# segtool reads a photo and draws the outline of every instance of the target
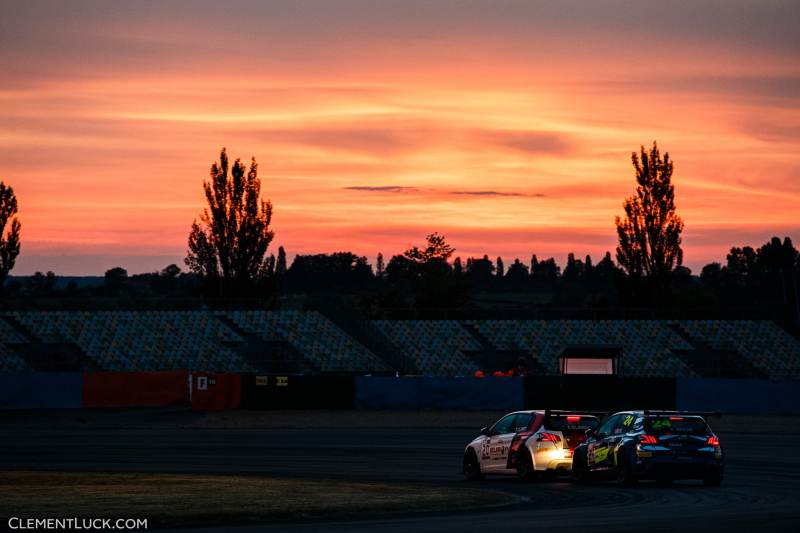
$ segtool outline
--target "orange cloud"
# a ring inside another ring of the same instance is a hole
[[[701,2],[688,14],[683,7],[655,2],[622,5],[618,2],[502,2],[502,7],[468,3],[453,11],[445,2],[377,2],[346,1],[245,3],[232,7],[214,2],[170,3],[148,8],[87,1],[68,6],[21,1],[0,22],[0,66],[6,74],[0,90],[0,148],[4,153],[1,179],[13,185],[20,199],[24,241],[17,271],[101,272],[110,261],[155,269],[182,258],[189,225],[203,207],[201,183],[223,145],[233,157],[257,158],[265,192],[275,205],[276,242],[294,254],[348,249],[370,256],[395,253],[432,231],[445,232],[462,255],[544,256],[599,255],[614,248],[613,218],[635,186],[629,153],[654,139],[674,156],[678,208],[686,223],[686,259],[693,268],[722,256],[730,245],[765,241],[773,232],[798,237],[800,188],[800,68],[797,62],[796,6],[731,0],[723,12]],[[70,258],[86,255],[84,267]]]

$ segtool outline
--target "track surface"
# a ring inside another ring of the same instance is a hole
[[[316,522],[237,528],[241,532],[256,531],[436,531],[482,532],[536,529],[566,531],[668,531],[691,530],[715,531],[794,530],[800,517],[800,434],[724,433],[720,435],[727,458],[726,478],[721,488],[706,488],[694,482],[679,482],[664,488],[646,482],[629,489],[605,482],[586,487],[559,481],[526,483],[504,478],[490,479],[476,485],[462,481],[459,474],[461,451],[476,431],[456,428],[396,429],[334,428],[300,429],[89,429],[73,428],[13,430],[6,424],[0,444],[0,469],[249,473],[407,482],[493,489],[514,493],[523,498],[521,504],[494,510],[340,522]]]

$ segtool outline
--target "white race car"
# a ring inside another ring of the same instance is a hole
[[[596,415],[579,412],[545,410],[516,411],[503,417],[491,426],[481,429],[481,434],[466,447],[463,460],[463,473],[468,480],[482,479],[486,474],[516,475],[521,478],[530,478],[537,474],[568,472],[572,469],[572,455],[575,447],[586,439],[586,431],[597,427],[600,423]]]

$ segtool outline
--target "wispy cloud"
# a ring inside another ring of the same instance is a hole
[[[398,186],[348,186],[343,189],[349,190],[369,192],[386,192],[391,193],[414,192],[418,191],[418,189],[414,187]]]
[[[570,152],[572,147],[569,139],[563,135],[551,132],[543,131],[513,130],[489,130],[477,132],[478,140],[484,143],[522,152],[538,154],[564,154]]]
[[[450,194],[459,195],[473,196],[496,197],[545,197],[545,195],[540,193],[529,194],[517,192],[506,192],[490,190],[480,190],[478,191],[451,191]]]

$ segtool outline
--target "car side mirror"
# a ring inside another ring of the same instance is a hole
[[[488,436],[490,436],[490,431],[488,427],[483,427],[480,431],[481,435]]]

